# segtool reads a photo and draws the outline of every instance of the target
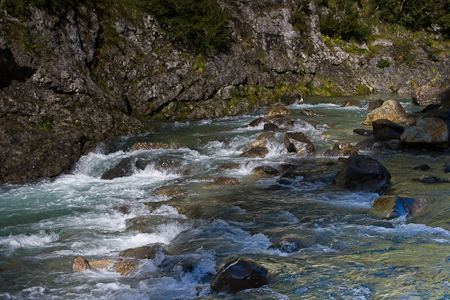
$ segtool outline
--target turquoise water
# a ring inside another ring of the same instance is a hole
[[[251,121],[264,115],[264,108],[243,116],[197,121],[152,124],[156,131],[145,135],[121,137],[101,146],[94,152],[82,157],[69,174],[22,185],[4,185],[0,187],[0,299],[315,299],[448,299],[450,263],[448,252],[450,241],[450,207],[448,199],[449,184],[426,185],[412,180],[425,174],[450,179],[442,169],[450,160],[447,152],[362,152],[374,157],[384,164],[392,176],[391,193],[427,197],[429,205],[425,214],[412,220],[403,219],[385,220],[372,211],[370,203],[378,194],[340,190],[331,185],[331,180],[340,167],[336,158],[326,158],[321,155],[333,146],[335,140],[348,143],[356,143],[366,138],[352,133],[354,128],[365,128],[361,123],[367,115],[367,109],[354,107],[341,108],[339,102],[346,98],[316,97],[288,107],[293,113],[288,119],[300,120],[292,131],[303,131],[315,145],[316,151],[312,157],[302,159],[287,153],[283,143],[284,133],[275,133],[268,145],[269,153],[265,158],[242,158],[238,156],[263,132],[263,127],[248,127]],[[267,268],[273,278],[267,286],[241,292],[235,295],[215,294],[209,289],[209,281],[218,268],[231,257],[245,256],[256,260]],[[83,255],[87,260],[116,259],[121,251],[155,243],[165,243],[167,253],[158,255],[154,260],[143,260],[136,271],[125,277],[106,270],[89,270],[77,273],[72,272],[73,258]],[[302,164],[306,174],[282,190],[266,190],[280,178],[276,177],[259,178],[251,172],[256,166],[269,165],[280,170],[283,163]],[[123,159],[130,156],[148,163],[145,168],[135,170],[132,176],[103,181],[100,176]],[[130,151],[132,144],[139,142],[180,142],[181,149]],[[409,112],[418,110],[407,95],[371,95],[357,97],[366,105],[370,100],[396,98]],[[241,184],[231,186],[217,186],[211,181],[218,176],[238,178]],[[162,171],[155,167],[160,159],[170,159],[176,162],[177,168]],[[301,245],[294,249],[271,247],[279,240],[291,241]],[[170,191],[183,190],[184,196],[171,199],[160,192],[162,187]],[[182,272],[176,263],[190,258],[193,268],[188,272]],[[309,107],[322,116],[302,116],[299,111]],[[240,169],[223,170],[218,167],[225,163],[239,163]],[[411,169],[426,162],[432,169],[426,173]],[[136,226],[136,220],[145,220],[145,226]]]

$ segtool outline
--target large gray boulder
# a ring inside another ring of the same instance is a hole
[[[235,293],[248,289],[261,287],[269,282],[268,271],[256,262],[247,258],[241,257],[226,263],[213,277],[210,284],[212,290],[216,292]]]
[[[389,187],[391,183],[391,176],[384,166],[376,160],[364,155],[356,155],[350,157],[340,171],[335,176],[332,183],[339,187],[352,190],[358,190],[379,193],[384,193]]]
[[[407,143],[411,145],[440,147],[443,148],[448,146],[449,138],[449,130],[448,126],[444,120],[440,118],[429,116],[425,116],[419,118],[413,122],[408,126],[403,133],[400,138],[402,142]]]
[[[442,104],[450,101],[450,88],[438,88],[427,86],[423,86],[414,90],[411,95],[412,99],[414,103],[422,106],[426,106],[432,104]]]

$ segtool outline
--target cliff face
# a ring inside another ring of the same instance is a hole
[[[317,7],[310,3],[310,32],[297,32],[290,23],[292,8],[287,1],[237,1],[219,1],[220,5],[230,12],[229,28],[233,42],[223,53],[207,56],[193,55],[174,47],[151,16],[145,16],[141,21],[133,24],[120,19],[113,23],[115,42],[100,47],[99,42],[102,31],[98,13],[84,8],[62,12],[58,17],[41,10],[34,10],[27,20],[19,21],[2,12],[3,17],[0,23],[0,64],[3,71],[0,78],[0,183],[54,176],[69,170],[81,155],[90,151],[100,142],[118,135],[141,133],[148,130],[141,121],[148,119],[166,119],[203,118],[239,114],[260,106],[276,102],[284,92],[299,96],[304,92],[351,95],[360,92],[410,92],[414,86],[429,85],[444,86],[449,84],[449,58],[436,62],[428,60],[426,51],[419,48],[413,50],[414,58],[409,64],[393,63],[380,67],[380,60],[394,62],[395,55],[391,40],[375,40],[379,53],[370,56],[363,53],[367,45],[358,45],[358,51],[346,52],[344,42],[324,39],[319,31]]]

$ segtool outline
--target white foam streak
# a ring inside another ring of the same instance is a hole
[[[47,246],[47,245],[59,240],[59,235],[54,232],[46,232],[42,230],[38,233],[26,235],[24,234],[14,235],[10,235],[6,237],[0,237],[0,246],[7,248],[7,252],[10,253],[19,248],[23,248],[42,247]]]

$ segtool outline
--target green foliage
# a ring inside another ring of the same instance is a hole
[[[377,64],[377,67],[383,69],[390,66],[391,64],[392,63],[388,60],[384,59],[380,59]]]
[[[324,14],[320,14],[319,24],[321,29],[322,34],[334,38],[341,38],[346,41],[350,41],[353,40],[359,42],[367,41],[371,34],[370,28],[362,22],[361,14],[358,11],[358,1],[342,1],[322,0],[318,3],[329,8],[329,12]]]
[[[437,25],[442,33],[448,37],[450,36],[450,1],[446,0],[405,0],[401,1],[393,0],[373,0],[372,2],[374,13],[376,13],[381,20],[391,23],[395,23],[414,31],[425,30],[434,31],[433,27]]]
[[[229,34],[226,29],[228,22],[228,12],[219,8],[215,0],[148,0],[140,2],[141,8],[151,14],[156,18],[160,25],[167,33],[169,37],[173,38],[174,42],[180,45],[187,45],[189,49],[193,49],[197,53],[205,53],[222,49],[229,43]]]
[[[307,23],[307,18],[310,14],[311,12],[308,6],[309,1],[305,0],[302,0],[295,3],[298,4],[294,7],[292,7],[292,11],[291,15],[290,22],[296,30],[302,33],[309,32],[310,29]]]
[[[413,68],[414,66],[414,59],[415,59],[417,55],[412,52],[415,48],[414,44],[410,41],[403,39],[402,40],[398,40],[394,41],[392,49],[393,56],[395,61],[395,63],[399,65],[404,63]]]

